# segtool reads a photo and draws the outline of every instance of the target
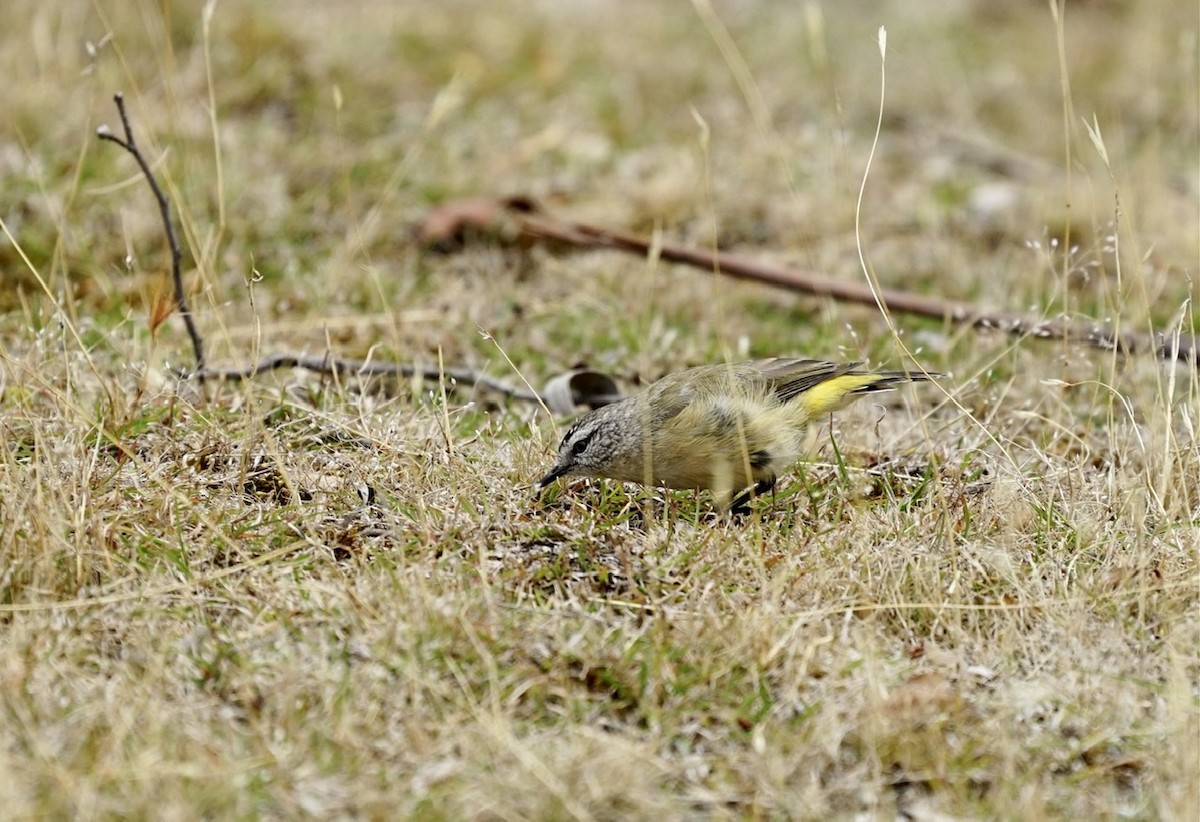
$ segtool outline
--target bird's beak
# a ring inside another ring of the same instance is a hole
[[[569,472],[569,467],[562,464],[558,464],[548,473],[537,482],[538,489],[543,488]]]

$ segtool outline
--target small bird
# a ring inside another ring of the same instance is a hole
[[[564,476],[583,475],[678,489],[707,489],[713,491],[723,508],[743,514],[751,497],[772,490],[779,474],[809,450],[806,432],[811,421],[844,407],[866,394],[893,389],[902,383],[944,376],[936,372],[879,371],[863,370],[861,362],[841,363],[795,358],[770,358],[743,362],[702,366],[672,373],[652,384],[644,393],[595,409],[575,422],[563,436],[553,468],[536,484],[541,488]]]

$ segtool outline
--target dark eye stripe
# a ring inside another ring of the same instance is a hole
[[[572,454],[577,455],[582,453],[586,448],[592,439],[592,435],[588,434],[575,441],[571,447]]]

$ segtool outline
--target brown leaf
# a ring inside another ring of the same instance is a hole
[[[578,406],[585,405],[592,409],[621,400],[622,396],[616,382],[609,376],[600,372],[586,369],[574,369],[551,379],[543,388],[541,395],[548,408],[556,415],[565,416],[572,414]]]
[[[156,289],[150,303],[149,316],[149,329],[152,337],[154,337],[158,328],[176,311],[178,304],[176,300],[165,292],[165,286],[161,283]]]

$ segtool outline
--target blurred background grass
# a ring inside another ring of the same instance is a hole
[[[301,332],[302,318],[375,317],[360,336],[340,323],[338,344],[358,353],[383,338],[399,359],[428,355],[439,344],[453,359],[493,357],[472,329],[480,325],[530,358],[593,359],[611,351],[663,365],[663,335],[673,331],[674,362],[710,359],[720,344],[759,352],[832,349],[821,329],[864,324],[871,314],[603,255],[544,259],[487,250],[445,260],[419,254],[407,232],[430,205],[457,196],[527,193],[570,215],[721,248],[755,251],[844,278],[861,278],[853,234],[854,207],[879,104],[878,25],[889,27],[885,127],[863,204],[865,249],[885,283],[1001,308],[1165,324],[1194,293],[1191,264],[1197,253],[1195,12],[1178,4],[1072,3],[1064,16],[1069,102],[1065,105],[1054,21],[1046,4],[1034,2],[847,5],[742,3],[710,16],[733,39],[754,83],[748,100],[700,15],[684,4],[531,4],[517,11],[470,4],[279,4],[270,10],[215,6],[205,49],[203,4],[20,3],[30,36],[7,42],[9,134],[4,163],[8,226],[56,299],[85,302],[87,316],[120,318],[155,289],[166,259],[156,213],[127,156],[92,137],[97,124],[116,125],[110,94],[125,91],[139,132],[167,178],[186,229],[189,282],[219,355],[241,357],[246,343],[215,333],[244,334],[252,319],[290,324],[269,339],[279,346],[324,346],[321,321]],[[6,241],[4,305],[47,296]],[[446,311],[436,330],[403,322],[403,311],[420,306]],[[1111,177],[1081,124],[1095,118],[1110,157]],[[252,312],[246,292],[252,271],[261,300]],[[619,296],[637,293],[632,313]]]

